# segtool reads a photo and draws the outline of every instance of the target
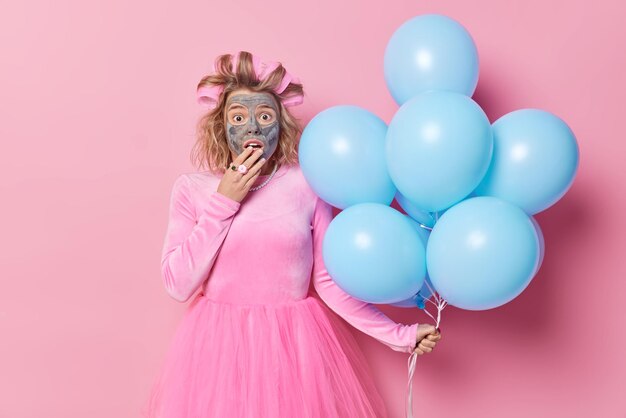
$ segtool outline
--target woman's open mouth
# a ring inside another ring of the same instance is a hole
[[[244,149],[250,146],[254,147],[255,149],[262,148],[263,148],[264,145],[263,142],[258,139],[254,138],[246,140],[243,144],[243,147]]]

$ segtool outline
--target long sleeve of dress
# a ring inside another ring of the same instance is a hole
[[[175,180],[171,193],[168,226],[162,252],[161,262],[162,278],[168,294],[179,302],[186,302],[207,278],[236,213],[239,209],[240,203],[215,191],[209,194],[206,201],[196,209],[191,199],[189,179],[183,174]]]
[[[418,324],[406,325],[394,322],[374,305],[355,298],[342,290],[330,277],[325,267],[322,255],[322,244],[324,235],[333,217],[332,212],[332,206],[318,197],[313,216],[313,242],[314,252],[313,283],[315,289],[323,301],[334,311],[354,327],[376,339],[396,351],[411,353],[416,346],[417,330]]]

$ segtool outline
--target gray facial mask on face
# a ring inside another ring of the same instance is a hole
[[[276,149],[278,144],[280,130],[279,115],[279,110],[275,102],[269,93],[251,93],[247,94],[237,94],[228,98],[226,106],[226,131],[229,149],[238,155],[243,152],[243,143],[249,139],[254,138],[260,140],[263,144],[263,158],[269,159]],[[273,109],[276,116],[266,122],[263,119],[265,113],[261,107],[257,112],[257,106],[262,105],[266,105]],[[247,109],[247,113],[243,108],[235,108],[229,113],[229,108],[233,103],[237,103]],[[242,124],[238,124],[236,119],[232,120],[237,114],[241,115]]]

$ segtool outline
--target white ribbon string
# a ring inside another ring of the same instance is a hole
[[[409,418],[413,418],[412,386],[413,378],[416,366],[416,363],[418,355],[414,350],[408,360],[408,377],[407,394],[406,417]],[[436,320],[424,306],[425,313],[435,321],[435,327],[438,329],[441,321],[441,311],[447,306],[447,302],[436,293],[427,282],[425,282],[432,294],[432,297],[435,299],[436,303],[427,298],[426,301],[436,306],[437,308],[437,317]]]
[[[412,391],[412,384],[418,355],[414,350],[409,357],[408,362],[408,375],[407,394],[406,417],[409,418],[414,418],[413,414]],[[434,302],[429,298],[424,300],[437,308],[437,318],[435,319],[426,308],[426,305],[423,310],[435,323],[435,327],[438,329],[441,321],[441,312],[447,305],[447,301],[440,297],[426,280],[425,283],[431,293],[431,297],[436,301]],[[418,221],[419,226],[430,231],[433,229],[419,222]],[[439,211],[434,212],[435,224],[439,219]]]
[[[408,360],[408,379],[407,396],[408,402],[407,400],[406,413],[407,418],[413,418],[412,393],[412,383],[415,366],[417,358],[417,353],[413,352],[410,356]]]

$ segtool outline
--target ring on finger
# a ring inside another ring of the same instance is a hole
[[[244,164],[237,165],[233,163],[227,168],[229,168],[234,171],[237,171],[243,174],[247,173],[248,169],[247,168]]]

